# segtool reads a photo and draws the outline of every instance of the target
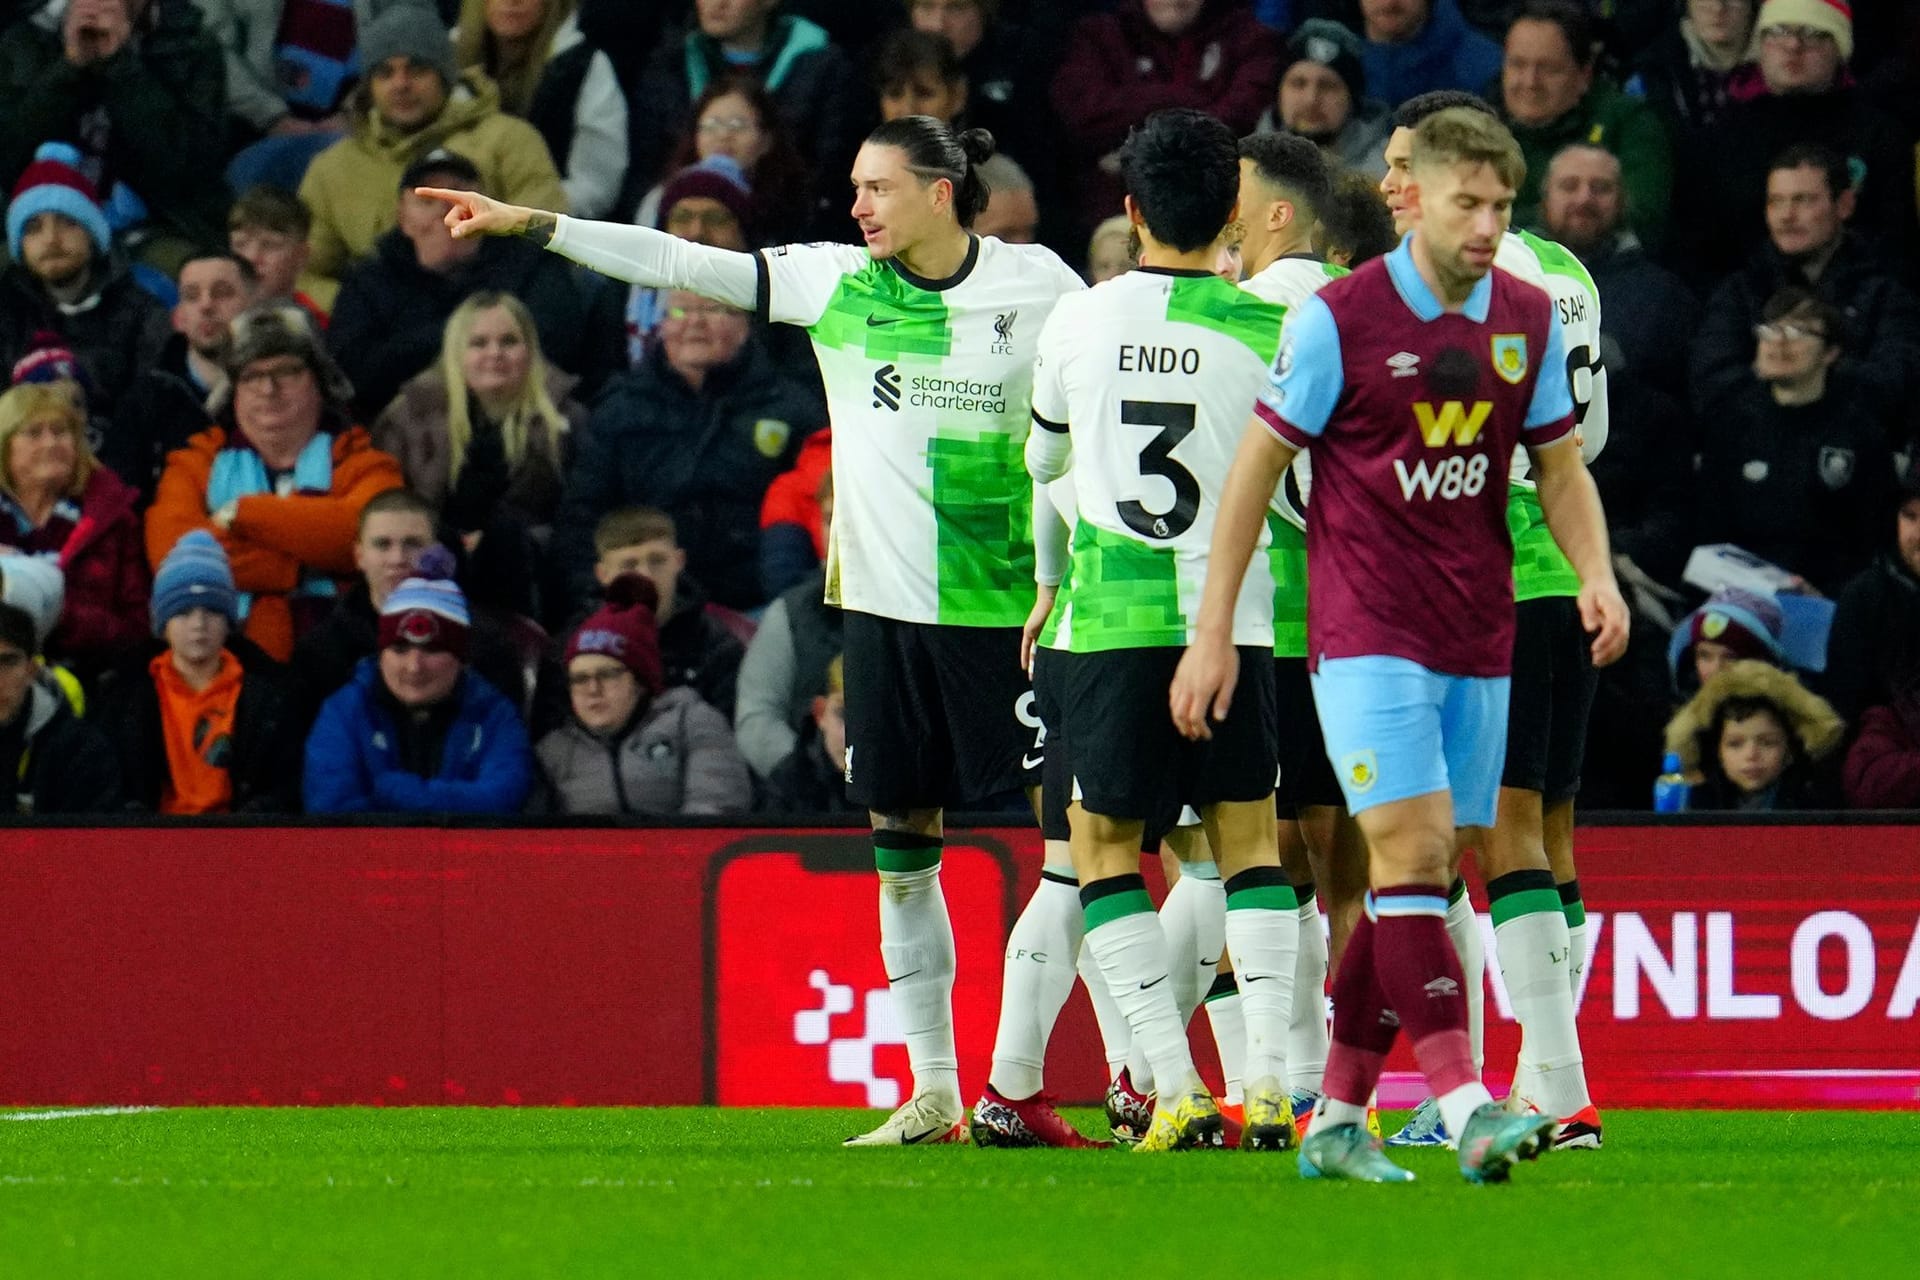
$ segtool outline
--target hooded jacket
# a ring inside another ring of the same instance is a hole
[[[1132,0],[1114,13],[1088,16],[1080,21],[1052,86],[1052,102],[1078,164],[1068,178],[1077,191],[1081,219],[1090,227],[1121,206],[1122,184],[1112,157],[1132,128],[1160,109],[1183,107],[1203,110],[1225,122],[1238,135],[1250,132],[1273,97],[1279,78],[1280,49],[1276,37],[1242,8],[1217,0],[1208,0],[1191,27],[1178,35],[1167,35],[1150,22],[1140,0]]]
[[[1890,704],[1868,707],[1861,718],[1858,734],[1846,757],[1843,772],[1843,789],[1849,807],[1871,809],[1920,809],[1920,686],[1908,685]]]
[[[505,815],[519,812],[533,783],[533,761],[525,728],[515,707],[485,680],[464,671],[452,694],[453,714],[443,736],[438,769],[426,779],[404,768],[399,755],[399,730],[384,693],[376,657],[361,661],[349,683],[326,701],[307,741],[304,778],[305,809],[311,814],[372,813],[448,813]]]
[[[157,567],[181,536],[193,529],[207,530],[220,542],[230,558],[236,589],[254,595],[243,633],[279,662],[292,655],[296,634],[290,597],[308,573],[341,578],[355,574],[353,548],[361,509],[378,493],[405,485],[397,461],[374,448],[366,431],[352,426],[332,436],[332,488],[327,494],[257,495],[240,498],[231,528],[223,531],[212,524],[206,498],[216,459],[229,440],[229,429],[217,425],[192,437],[185,448],[171,454],[145,521],[149,563]]]
[[[622,325],[609,309],[617,296],[561,258],[523,239],[490,238],[480,241],[474,255],[443,273],[423,268],[412,242],[396,229],[381,235],[371,258],[349,269],[335,303],[325,340],[354,387],[354,404],[364,422],[384,412],[409,378],[437,367],[446,323],[460,304],[475,291],[494,290],[511,293],[525,303],[533,316],[545,358],[583,381],[587,395],[625,361]]]
[[[0,726],[0,783],[10,789],[10,803],[0,803],[0,814],[39,815],[109,813],[118,811],[122,804],[121,780],[113,749],[97,728],[77,717],[67,699],[45,678],[31,684],[26,703],[13,726]]]
[[[238,635],[230,637],[226,648],[240,664],[243,674],[233,724],[230,776],[232,787],[232,813],[293,813],[299,810],[299,783],[302,761],[300,727],[289,722],[288,680],[284,669],[257,647]],[[162,649],[149,645],[138,664],[129,664],[101,702],[100,728],[114,743],[125,786],[126,806],[145,812],[158,812],[168,777],[168,761],[159,695],[147,662]]]
[[[556,31],[547,63],[525,117],[541,135],[562,178],[572,215],[589,219],[606,217],[613,211],[622,192],[630,157],[628,102],[609,56],[582,36],[578,14],[570,14]]]
[[[350,98],[351,133],[315,157],[302,180],[299,193],[312,212],[310,274],[337,280],[351,261],[371,253],[378,238],[395,225],[399,181],[408,164],[442,147],[471,160],[480,172],[480,188],[499,200],[555,212],[568,212],[566,193],[543,140],[532,126],[499,110],[497,89],[482,72],[467,70],[452,89],[439,116],[416,132],[402,133],[386,125],[373,111],[370,89],[364,82]]]
[[[751,780],[725,717],[688,687],[667,689],[638,715],[636,723],[614,739],[601,738],[572,719],[539,741],[537,753],[553,813],[576,815],[705,816],[749,811],[753,796]]]
[[[88,673],[98,672],[142,647],[149,634],[147,613],[151,582],[136,508],[137,492],[106,467],[96,469],[79,499],[80,519],[57,557],[65,586],[64,608],[45,646],[48,655]],[[0,498],[9,507],[12,499]]]
[[[65,6],[53,6],[32,17],[14,18],[0,36],[0,190],[10,192],[40,143],[65,140],[102,163],[99,185],[102,200],[111,200],[116,183],[138,196],[150,225],[197,244],[224,243],[228,192],[221,176],[226,160],[225,79],[220,46],[204,28],[198,3],[154,0],[137,21],[128,43],[112,57],[84,68],[66,61],[61,26]]]
[[[1823,807],[1831,802],[1831,784],[1817,765],[1839,745],[1846,727],[1832,707],[1788,673],[1756,659],[1736,662],[1713,678],[1667,723],[1664,750],[1679,756],[1683,772],[1695,780],[1689,807],[1706,810],[1731,810],[1750,806],[1720,770],[1717,741],[1712,739],[1714,717],[1723,703],[1734,698],[1763,698],[1782,712],[1794,741],[1791,762],[1773,790],[1772,802],[1760,807],[1785,810]]]

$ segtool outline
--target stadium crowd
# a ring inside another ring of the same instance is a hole
[[[1582,805],[1643,809],[1665,750],[1697,777],[1696,808],[1920,807],[1920,468],[1912,465],[1920,381],[1919,12],[1878,0],[874,0],[8,0],[0,10],[0,161],[8,258],[0,286],[0,651],[0,767],[16,814],[429,812],[677,815],[845,811],[839,616],[822,602],[833,437],[805,335],[693,294],[617,285],[523,239],[455,239],[420,185],[469,190],[738,250],[853,237],[843,176],[870,125],[914,113],[987,128],[999,142],[976,233],[1050,245],[1097,281],[1130,268],[1114,155],[1133,127],[1164,107],[1199,107],[1241,132],[1288,130],[1313,139],[1348,172],[1329,239],[1367,257],[1393,242],[1377,183],[1393,106],[1436,88],[1481,92],[1507,120],[1529,163],[1513,221],[1571,250],[1597,282],[1612,403],[1610,444],[1594,465],[1635,622],[1629,659],[1602,674]]]

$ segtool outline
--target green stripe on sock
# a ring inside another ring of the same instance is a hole
[[[1491,913],[1496,929],[1518,917],[1531,914],[1561,913],[1563,907],[1556,891],[1544,889],[1536,890],[1527,890],[1493,899],[1490,906]]]
[[[1447,897],[1449,905],[1457,903],[1467,895],[1468,888],[1463,878],[1457,876],[1450,885]]]
[[[1154,910],[1151,898],[1144,890],[1130,890],[1098,898],[1084,908],[1085,928],[1089,932],[1113,921],[1134,914],[1152,914]]]
[[[942,850],[937,846],[932,848],[902,849],[876,847],[874,851],[876,870],[883,874],[905,874],[925,871],[939,867]]]
[[[1583,901],[1578,899],[1560,904],[1569,928],[1578,927],[1584,925],[1586,920],[1586,914]]]
[[[1292,887],[1286,884],[1243,889],[1227,895],[1226,906],[1227,911],[1242,909],[1259,909],[1293,911],[1297,910],[1299,903]]]

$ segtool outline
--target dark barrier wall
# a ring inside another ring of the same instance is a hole
[[[842,829],[40,828],[0,835],[0,1104],[894,1104],[907,1077],[876,948],[874,889],[865,833]],[[1714,825],[1585,827],[1579,849],[1591,925],[1581,1019],[1595,1095],[1603,1105],[1920,1107],[1920,828]],[[980,1089],[996,1021],[1005,930],[1039,871],[1039,838],[1030,829],[979,828],[952,833],[943,875],[957,930],[961,976],[955,999],[966,1090]],[[1083,995],[1076,992],[1053,1043],[1049,1086],[1070,1099],[1094,1099],[1105,1085],[1099,1043]],[[1487,1077],[1498,1086],[1510,1072],[1516,1038],[1491,964]],[[1390,1106],[1418,1094],[1402,1050],[1382,1095]],[[1213,1069],[1202,1018],[1195,1037],[1205,1069]]]

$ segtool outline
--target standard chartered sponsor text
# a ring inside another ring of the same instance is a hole
[[[1004,382],[987,383],[965,379],[918,375],[910,379],[908,389],[908,403],[916,407],[984,413],[998,415],[1008,411]]]

